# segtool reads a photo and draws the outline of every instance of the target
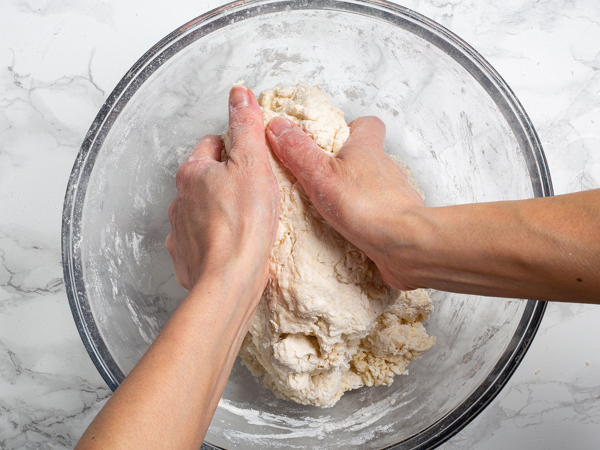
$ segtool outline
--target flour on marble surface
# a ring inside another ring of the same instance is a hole
[[[321,217],[292,173],[270,152],[271,163],[280,187],[281,211],[278,233],[270,257],[269,282],[240,351],[242,361],[255,376],[264,376],[264,382],[278,397],[321,407],[332,407],[346,391],[366,386],[390,385],[395,375],[407,374],[406,367],[411,361],[418,359],[434,345],[434,338],[428,336],[422,324],[434,309],[426,291],[402,292],[383,283],[375,264],[360,250],[344,238]],[[327,154],[337,155],[350,133],[343,112],[331,104],[326,94],[318,88],[301,83],[296,86],[279,85],[262,93],[258,98],[266,124],[277,115],[297,123]],[[223,136],[225,144],[224,159],[231,149],[228,131]]]

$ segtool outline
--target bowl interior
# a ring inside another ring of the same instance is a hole
[[[401,157],[413,169],[430,206],[524,198],[541,195],[539,174],[532,170],[534,155],[514,113],[496,91],[493,76],[470,64],[464,52],[447,37],[400,9],[386,16],[381,8],[358,2],[338,2],[314,2],[310,8],[298,2],[257,2],[215,15],[170,39],[132,77],[103,117],[84,165],[86,174],[75,188],[82,199],[72,213],[81,226],[69,244],[81,263],[81,282],[75,294],[96,334],[91,338],[100,349],[98,359],[117,383],[133,368],[187,292],[176,283],[170,258],[163,245],[170,228],[166,208],[176,194],[174,178],[177,167],[204,134],[220,134],[227,126],[227,98],[230,87],[241,78],[257,93],[278,83],[293,84],[301,81],[319,85],[346,114],[347,121],[363,115],[378,115],[387,125],[386,151]],[[410,376],[398,376],[391,387],[365,388],[345,394],[334,408],[323,410],[279,400],[237,362],[205,441],[224,448],[345,448],[380,449],[429,433],[431,442],[439,442],[439,421],[463,406],[481,386],[489,386],[498,378],[498,362],[510,355],[522,338],[531,309],[526,301],[484,298],[439,292],[433,294],[436,311],[425,326],[438,339],[434,349],[409,367]],[[480,394],[484,405],[497,391]]]

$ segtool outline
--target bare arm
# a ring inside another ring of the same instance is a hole
[[[191,290],[149,349],[94,420],[78,444],[77,449],[199,449],[228,378],[234,361],[267,281],[267,260],[277,227],[279,211],[279,190],[268,159],[262,113],[252,93],[244,87],[233,89],[230,98],[230,131],[233,143],[229,161],[220,163],[222,144],[218,136],[205,136],[177,173],[178,198],[169,206],[169,216],[172,228],[166,243],[174,262],[176,277],[183,286]]]
[[[412,261],[411,276],[419,284],[445,290],[486,295],[561,301],[600,303],[600,189],[548,198],[464,205],[440,208],[424,208],[415,212],[415,225],[419,230],[414,246],[405,253],[405,258]]]
[[[297,126],[275,118],[270,125],[267,136],[275,153],[296,176],[323,217],[343,235],[366,253],[377,265],[387,283],[402,289],[426,287],[455,292],[547,300],[600,303],[600,190],[548,198],[442,207],[426,207],[408,182],[405,175],[382,151],[386,128],[378,118],[360,118],[352,123],[350,137],[336,158],[324,154]]]

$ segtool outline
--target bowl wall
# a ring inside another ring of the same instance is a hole
[[[365,2],[297,2],[271,1],[224,8],[176,31],[148,53],[116,89],[94,123],[74,169],[65,206],[65,272],[72,308],[84,342],[100,371],[113,390],[138,361],[187,292],[178,286],[164,241],[170,229],[166,208],[175,195],[174,177],[178,166],[204,134],[220,134],[227,126],[227,98],[230,87],[241,78],[257,93],[278,83],[294,84],[300,81],[319,85],[350,120],[363,115],[378,115],[387,124],[386,150],[407,162],[420,183],[429,206],[526,198],[552,193],[541,147],[524,112],[497,74],[465,44],[445,30],[408,10]],[[347,448],[378,449],[396,445],[400,448],[438,445],[467,423],[495,396],[521,359],[541,319],[543,306],[530,301],[484,298],[440,292],[433,293],[436,310],[426,327],[438,339],[434,349],[409,367],[410,376],[398,376],[391,387],[365,388],[345,394],[335,408],[323,410],[279,400],[237,362],[206,438],[207,446],[252,449],[279,448]]]

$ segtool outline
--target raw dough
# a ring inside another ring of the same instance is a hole
[[[392,383],[394,375],[407,374],[406,365],[419,358],[434,345],[435,339],[428,336],[422,323],[434,310],[427,292],[423,290],[407,292],[397,290],[384,283],[375,264],[362,252],[326,223],[313,206],[299,182],[270,152],[271,162],[280,186],[281,212],[277,237],[270,256],[269,282],[240,351],[242,362],[256,376],[264,375],[264,382],[278,397],[321,407],[332,407],[345,391],[361,387]],[[340,110],[329,103],[328,97],[318,88],[299,83],[296,87],[279,85],[262,93],[259,98],[266,124],[275,116],[282,116],[297,123],[325,152],[336,155],[349,135],[349,129]],[[224,158],[230,150],[230,139],[227,131],[223,136],[225,144]]]

